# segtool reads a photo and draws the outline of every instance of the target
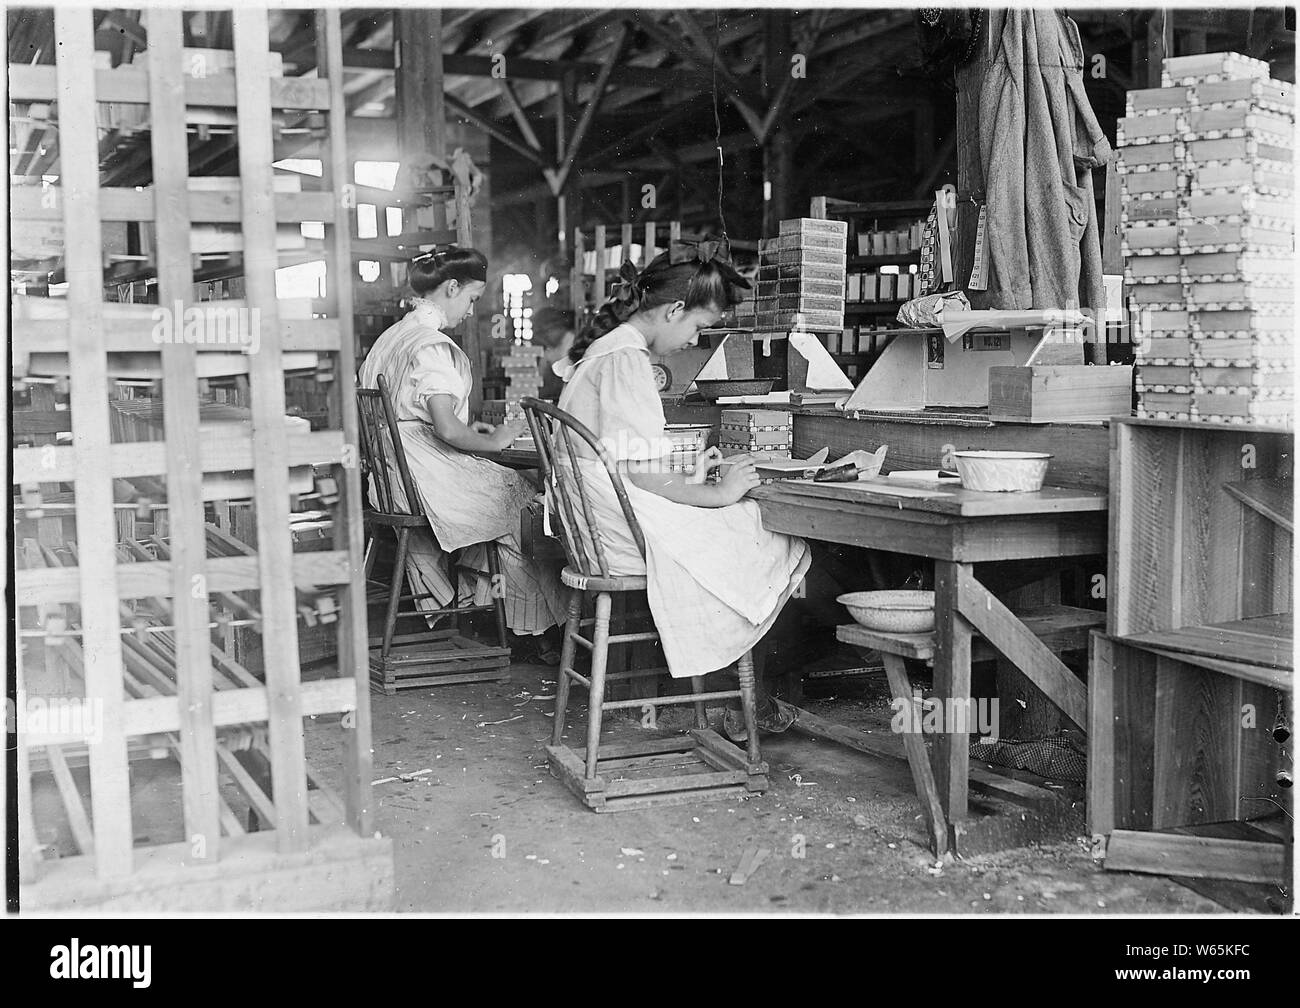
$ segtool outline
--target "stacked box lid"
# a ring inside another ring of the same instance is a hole
[[[763,459],[789,458],[791,453],[793,422],[791,412],[776,410],[723,410],[721,414],[719,446],[724,456],[751,454]]]
[[[498,357],[498,363],[505,377],[505,399],[509,419],[523,414],[518,404],[524,397],[535,397],[540,393],[541,381],[539,366],[543,353],[542,347],[529,344],[512,344],[506,352]]]
[[[1231,52],[1166,59],[1163,88],[1129,92],[1118,136],[1124,259],[1130,307],[1136,314],[1139,416],[1290,425],[1293,415],[1291,348],[1294,330],[1294,85],[1268,79],[1268,65]]]
[[[799,218],[780,222],[779,236],[760,241],[760,262],[755,305],[755,329],[761,332],[787,332],[795,328],[818,332],[839,332],[843,327],[847,232],[847,221]]]

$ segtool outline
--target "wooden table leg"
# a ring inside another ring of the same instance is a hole
[[[961,615],[960,592],[963,573],[970,574],[971,565],[937,560],[935,567],[936,619],[936,650],[934,664],[934,688],[936,698],[942,706],[946,724],[950,711],[964,713],[969,704],[971,672],[971,624]],[[959,851],[958,834],[967,816],[969,760],[969,738],[965,730],[935,734],[932,756],[935,781],[947,831],[949,850]],[[963,717],[955,727],[966,728]]]
[[[939,802],[934,777],[922,734],[909,729],[919,726],[921,719],[920,712],[912,709],[913,699],[909,681],[902,657],[884,652],[882,656],[892,696],[905,712],[908,730],[903,733],[903,740],[917,795],[920,802],[932,851],[937,858],[947,851],[948,841],[944,814]]]

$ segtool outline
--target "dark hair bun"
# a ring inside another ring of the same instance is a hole
[[[428,253],[411,260],[409,267],[409,284],[417,296],[425,296],[450,280],[456,280],[461,283],[472,281],[487,282],[487,259],[481,252],[472,248],[453,247]]]

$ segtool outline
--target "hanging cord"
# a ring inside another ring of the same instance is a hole
[[[724,173],[724,159],[721,138],[721,124],[719,110],[717,76],[718,51],[720,43],[720,15],[715,7],[715,34],[713,43],[711,68],[712,72],[712,101],[715,124],[715,142],[718,158],[718,180],[717,184],[719,221],[722,239],[729,245],[723,207]]]

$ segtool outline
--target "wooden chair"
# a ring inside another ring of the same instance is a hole
[[[363,510],[366,537],[365,568],[368,602],[382,602],[387,606],[382,636],[370,638],[372,685],[388,694],[416,687],[507,679],[510,656],[503,601],[498,597],[486,605],[453,605],[435,610],[420,610],[415,602],[432,597],[430,593],[416,593],[408,578],[406,566],[412,532],[421,529],[432,534],[408,465],[385,379],[380,375],[377,389],[357,388],[358,411],[363,473],[370,480],[375,508]],[[384,530],[394,535],[396,544],[393,572],[389,584],[371,580],[377,536]],[[491,646],[465,636],[460,619],[471,612],[495,611],[497,644]],[[395,636],[396,623],[402,616],[452,617],[452,626]],[[489,572],[495,585],[501,569],[496,542],[486,543]],[[453,586],[459,591],[459,552],[448,553],[448,575]],[[399,478],[404,505],[395,493],[394,472]]]
[[[691,678],[691,694],[608,700],[604,697],[609,682],[649,678],[668,669],[640,669],[606,674],[610,646],[659,641],[658,631],[610,633],[614,594],[647,592],[647,576],[613,574],[605,550],[610,531],[601,527],[592,506],[593,487],[578,465],[575,438],[586,444],[601,461],[636,545],[644,559],[645,541],[615,462],[591,431],[566,412],[532,397],[521,403],[538,449],[547,498],[567,559],[561,580],[570,589],[551,744],[547,748],[548,762],[566,786],[594,811],[604,812],[672,805],[767,789],[767,767],[759,755],[753,658],[748,652],[737,661],[739,689],[706,692],[702,677]],[[605,710],[642,709],[685,703],[694,704],[696,727],[685,734],[637,742],[601,745],[600,734]],[[705,701],[739,699],[749,738],[744,752],[708,727]],[[562,743],[571,682],[576,682],[590,691],[586,749],[580,753]],[[585,677],[574,668],[579,645],[591,653],[590,675]],[[593,597],[593,617],[583,618],[587,598]]]

